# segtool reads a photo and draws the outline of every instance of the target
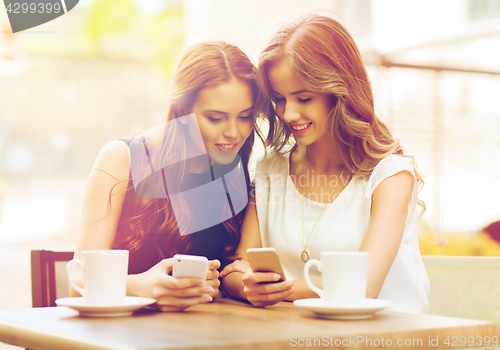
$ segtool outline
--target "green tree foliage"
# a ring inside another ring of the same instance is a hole
[[[141,11],[136,8],[134,0],[95,0],[89,7],[84,26],[84,33],[96,46],[103,37],[129,35],[142,37],[151,45],[153,58],[164,74],[167,74],[176,56],[182,49],[184,34],[182,2],[177,0],[165,0],[165,7],[161,12],[152,14]]]
[[[89,8],[85,24],[84,32],[94,42],[98,41],[102,36],[107,34],[112,35],[121,34],[132,29],[136,20],[137,22],[138,13],[134,5],[134,0],[95,0]]]
[[[182,49],[183,45],[184,34],[183,15],[181,4],[172,5],[165,11],[141,23],[141,30],[151,43],[154,48],[154,58],[160,65],[164,73],[168,74],[170,68],[175,58]]]

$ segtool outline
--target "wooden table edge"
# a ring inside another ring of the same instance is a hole
[[[70,349],[75,350],[108,350],[112,349],[117,350],[133,350],[133,348],[127,347],[119,347],[108,344],[97,342],[87,341],[83,343],[78,339],[70,337],[63,337],[59,334],[56,335],[46,332],[39,331],[29,327],[17,325],[15,326],[10,325],[0,320],[0,331],[5,331],[6,334],[12,334],[12,336],[0,340],[0,341],[10,345],[40,350],[66,350]],[[40,347],[41,342],[43,344],[47,344],[47,347],[44,346]],[[18,340],[22,338],[22,342]]]

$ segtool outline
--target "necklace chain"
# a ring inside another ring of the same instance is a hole
[[[330,203],[334,193],[338,186],[338,181],[330,195],[328,201],[324,206],[319,216],[310,232],[306,242],[304,242],[305,238],[304,234],[305,232],[305,216],[304,212],[305,192],[305,187],[301,185],[302,189],[302,215],[303,213],[302,222],[302,230],[303,246],[304,248],[301,254],[301,259],[306,263],[309,259],[309,251],[307,250],[307,246],[314,230],[314,229],[319,221],[328,204]],[[306,155],[305,153],[304,157],[303,174],[305,178],[306,160]],[[342,180],[342,176],[346,167],[345,165],[340,175],[340,180]]]

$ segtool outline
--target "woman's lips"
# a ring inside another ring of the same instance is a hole
[[[297,135],[300,134],[304,134],[308,129],[312,123],[311,121],[311,123],[299,124],[289,124],[290,130],[291,128],[292,133]]]
[[[236,144],[215,144],[218,150],[226,152],[231,151],[235,151],[238,145],[238,143],[234,143]]]

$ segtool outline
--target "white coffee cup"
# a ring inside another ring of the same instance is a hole
[[[321,261],[314,259],[307,261],[304,267],[304,272],[305,280],[309,288],[321,297],[327,305],[355,305],[366,298],[366,292],[369,256],[368,252],[346,251],[327,251],[320,254]],[[309,271],[312,266],[316,266],[321,273],[323,289],[318,288],[311,283]]]
[[[90,250],[81,252],[82,260],[74,259],[68,262],[66,269],[71,287],[80,293],[85,298],[87,305],[104,306],[110,306],[123,305],[125,301],[129,254],[129,250]],[[83,277],[84,289],[76,285],[72,278],[71,271],[74,265],[78,265],[83,271]]]

